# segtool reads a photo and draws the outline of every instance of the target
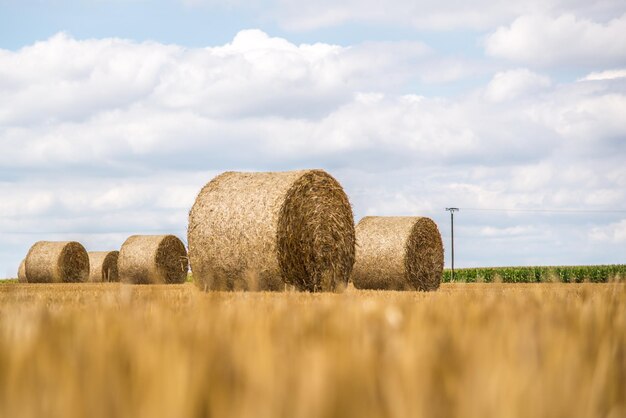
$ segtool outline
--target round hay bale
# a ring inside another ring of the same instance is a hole
[[[443,273],[444,253],[442,239],[436,224],[431,219],[424,217],[364,217],[356,227],[357,248],[352,280],[355,287],[361,289],[416,290],[426,291],[435,290],[439,287]]]
[[[118,262],[119,251],[105,251],[101,252],[88,252],[90,267],[89,282],[119,282],[117,262]]]
[[[184,283],[187,277],[188,265],[187,253],[184,244],[175,235],[135,235],[129,237],[123,244],[120,250],[118,260],[118,272],[120,281],[124,283],[137,284],[165,284]]]
[[[25,260],[25,270],[27,283],[34,283],[83,282],[87,280],[89,273],[89,257],[84,247],[79,242],[61,242],[39,241],[31,247]]]
[[[201,190],[190,212],[188,232],[189,253],[194,280],[200,288],[207,290],[284,290],[287,283],[303,291],[342,291],[347,284],[354,262],[355,242],[353,214],[349,201],[341,186],[332,176],[321,170],[302,170],[304,171],[247,173],[237,172],[226,172],[213,179]]]
[[[23,259],[20,264],[18,270],[18,282],[21,283],[26,283],[27,281],[26,276],[25,263],[25,259]]]

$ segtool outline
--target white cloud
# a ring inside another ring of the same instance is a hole
[[[429,53],[428,47],[419,42],[373,43],[347,47],[319,43],[295,45],[281,38],[273,38],[258,30],[243,30],[230,43],[219,47],[190,49],[154,43],[139,43],[118,39],[76,41],[63,33],[15,52],[3,51],[0,56],[0,123],[14,125],[51,124],[57,121],[78,122],[109,109],[119,110],[136,104],[149,102],[155,106],[173,111],[193,108],[194,112],[213,117],[232,117],[266,115],[281,112],[296,116],[318,115],[329,107],[349,100],[354,89],[385,89],[402,84],[409,78],[415,77],[413,66]],[[287,103],[298,103],[298,106],[286,106]],[[46,65],[46,71],[41,71],[41,64]]]
[[[578,81],[587,81],[610,80],[623,78],[626,78],[626,69],[617,69],[613,70],[609,70],[597,72],[593,72],[582,78]]]
[[[607,226],[600,227],[596,227],[591,230],[589,235],[591,239],[595,241],[615,243],[617,244],[626,242],[626,218],[620,221]]]
[[[325,0],[304,3],[296,0],[283,0],[269,3],[275,7],[270,13],[285,27],[290,29],[305,30],[337,25],[348,22],[389,23],[395,23],[425,29],[441,29],[464,28],[481,29],[491,26],[495,22],[514,16],[515,12],[510,5],[500,1],[485,3],[491,13],[485,13],[478,5],[455,1],[432,2],[420,1],[393,0],[383,3],[371,0],[362,1],[350,0],[333,1]],[[522,10],[526,9],[523,4]]]
[[[536,233],[538,232],[527,226],[515,226],[511,227],[499,228],[488,226],[480,228],[479,234],[486,237],[500,237],[498,238],[507,237],[522,236],[527,235],[530,233]]]
[[[308,30],[350,23],[389,24],[425,29],[445,30],[454,29],[466,29],[483,30],[507,23],[523,14],[537,14],[556,15],[568,13],[594,20],[605,21],[626,11],[623,1],[617,0],[607,0],[591,2],[584,0],[522,0],[513,2],[502,0],[481,0],[470,2],[455,0],[441,0],[436,2],[424,0],[390,0],[383,2],[372,0],[320,0],[312,2],[304,2],[300,0],[256,0],[244,2],[240,0],[181,0],[189,6],[196,7],[203,6],[245,10],[249,13],[260,16],[265,21],[275,21],[285,28],[293,30]]]
[[[581,143],[586,143],[584,149],[592,155],[596,154],[594,147],[611,144],[613,150],[623,152],[625,144],[620,138],[626,137],[626,119],[620,116],[626,112],[626,95],[622,90],[614,91],[609,85],[597,90],[587,90],[582,86],[575,86],[562,87],[553,92],[550,99],[533,105],[528,111],[529,116],[534,120],[542,123],[562,137],[576,141],[568,143],[572,150],[580,150]],[[604,148],[600,152],[607,152]]]
[[[39,215],[44,213],[53,206],[54,199],[53,195],[50,191],[38,190],[30,192],[26,192],[22,189],[16,191],[14,187],[7,187],[4,193],[2,193],[3,198],[0,201],[0,216],[5,217],[10,217],[34,215]]]
[[[500,27],[486,39],[486,50],[489,55],[502,58],[532,66],[574,65],[586,68],[620,65],[626,64],[626,13],[605,23],[598,22],[571,14],[564,14],[557,17],[535,14],[519,16],[508,26]]]
[[[487,99],[496,102],[515,99],[524,96],[538,92],[550,86],[551,82],[548,77],[535,73],[527,69],[518,69],[500,72],[494,75],[486,89],[486,95]]]
[[[255,30],[242,32],[228,44],[204,49],[107,39],[77,40],[63,34],[14,52],[0,50],[0,199],[0,234],[11,239],[0,245],[0,272],[13,270],[31,243],[38,239],[81,238],[93,249],[119,245],[126,234],[141,232],[173,232],[184,238],[188,210],[199,188],[222,170],[277,170],[308,167],[324,167],[337,176],[350,194],[356,215],[427,213],[443,225],[448,219],[442,208],[452,205],[480,208],[550,207],[554,208],[626,206],[625,126],[626,84],[618,79],[555,84],[545,75],[521,68],[496,72],[489,84],[454,97],[429,97],[415,93],[415,80],[426,76],[427,63],[437,59],[429,48],[418,42],[369,43],[353,46],[295,44]],[[507,216],[464,214],[466,247],[459,262],[491,264],[522,263],[566,254],[572,259],[608,261],[624,248],[590,248],[573,245],[590,234],[591,227],[604,228],[617,220],[560,223],[515,215],[513,227]],[[503,254],[501,246],[480,240],[507,236],[525,244]]]

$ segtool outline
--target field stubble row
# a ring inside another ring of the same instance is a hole
[[[113,284],[14,285],[0,287],[0,416],[23,417],[131,416],[136,417],[316,417],[423,416],[428,417],[625,416],[626,410],[626,288],[625,284],[443,284],[438,292],[384,292],[348,290],[344,294],[199,292],[194,285],[140,286]]]

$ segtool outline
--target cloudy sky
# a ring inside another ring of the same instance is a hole
[[[462,208],[455,218],[456,266],[536,265],[626,263],[626,3],[622,0],[519,0],[479,0],[471,3],[457,0],[358,0],[160,0],[0,0],[0,277],[15,277],[19,262],[35,240],[79,240],[90,250],[117,249],[128,235],[138,233],[173,233],[186,240],[187,214],[200,187],[224,170],[283,170],[323,167],[337,178],[349,194],[357,220],[366,215],[425,215],[434,218],[443,234],[449,266],[449,205]]]

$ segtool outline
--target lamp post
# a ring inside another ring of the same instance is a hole
[[[451,281],[454,282],[454,213],[455,211],[459,211],[459,208],[449,207],[451,208],[446,208],[446,211],[449,211],[451,216],[451,266],[452,276]]]

